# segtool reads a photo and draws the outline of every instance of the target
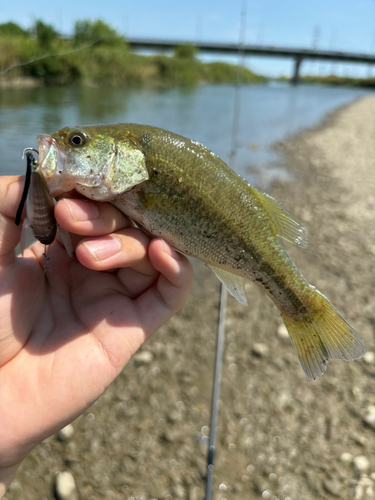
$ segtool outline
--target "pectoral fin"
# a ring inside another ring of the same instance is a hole
[[[60,236],[66,250],[70,258],[71,257],[72,257],[74,253],[73,247],[69,232],[60,226],[58,226],[58,232]]]
[[[230,294],[239,301],[242,305],[246,306],[248,305],[247,300],[244,289],[244,285],[245,279],[234,274],[212,266],[209,266],[218,278],[224,285]]]
[[[26,248],[27,232],[29,227],[29,223],[27,219],[24,219],[22,226],[22,229],[20,239],[20,249],[22,257],[23,257],[25,248]]]
[[[261,201],[264,205],[272,219],[277,235],[290,242],[302,248],[307,248],[307,237],[303,227],[283,206],[274,199],[266,194],[262,194]]]

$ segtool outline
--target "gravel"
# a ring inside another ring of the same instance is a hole
[[[363,455],[358,455],[360,456],[355,457],[353,461],[355,467],[360,474],[365,474],[369,471],[370,467],[370,462],[367,457]]]
[[[71,439],[74,434],[74,428],[72,424],[68,424],[68,425],[61,429],[57,434],[58,438],[63,441],[67,441],[70,439]]]
[[[62,472],[58,472],[56,476],[55,492],[58,500],[78,500],[78,496],[74,478],[72,474],[67,471]]]
[[[375,406],[373,405],[371,405],[367,408],[366,413],[366,414],[364,418],[364,423],[371,427],[374,431],[375,429]]]
[[[292,500],[366,500],[374,498],[375,462],[375,429],[370,408],[375,406],[374,378],[375,365],[367,359],[355,362],[331,361],[324,376],[313,382],[306,379],[282,328],[277,310],[260,290],[249,284],[247,288],[249,307],[245,308],[229,296],[226,325],[226,343],[218,428],[213,500],[253,499]],[[63,470],[73,476],[80,499],[170,500],[179,499],[196,500],[204,498],[207,446],[201,436],[209,434],[212,381],[220,283],[204,265],[195,262],[195,277],[192,293],[186,306],[149,341],[100,399],[72,424],[75,432],[67,440],[54,436],[48,438],[25,459],[6,498],[37,500],[55,498],[56,473]],[[288,253],[308,280],[324,293],[364,339],[369,351],[375,352],[375,275],[373,271],[375,255],[375,180],[374,169],[375,147],[375,97],[365,97],[330,115],[317,129],[306,131],[277,146],[282,155],[283,163],[295,177],[295,182],[274,184],[271,194],[305,225],[310,244],[305,251],[285,243]]]

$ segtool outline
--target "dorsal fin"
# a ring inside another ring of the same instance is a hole
[[[307,237],[303,227],[281,204],[267,194],[260,193],[262,197],[261,201],[265,206],[274,224],[277,235],[290,242],[302,248],[307,248]]]

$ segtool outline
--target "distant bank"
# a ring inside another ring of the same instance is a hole
[[[328,75],[324,76],[314,75],[307,75],[300,77],[300,83],[318,85],[328,86],[357,87],[370,88],[375,88],[375,77],[363,78],[343,77],[335,75]],[[281,77],[279,81],[290,82],[290,77]]]
[[[125,38],[121,36],[111,27],[99,20],[95,21],[84,20],[76,23],[74,29],[74,35],[68,39],[60,37],[52,26],[36,21],[30,31],[26,31],[13,23],[0,24],[0,86],[71,85],[106,85],[134,87],[141,86],[157,87],[182,86],[216,83],[235,83],[237,79],[238,66],[222,62],[203,63],[196,58],[195,46],[187,44],[176,47],[172,56],[161,55],[143,56],[132,52],[126,42]],[[241,78],[242,83],[260,83],[266,81],[265,77],[258,75],[243,67]]]

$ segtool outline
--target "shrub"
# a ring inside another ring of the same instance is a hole
[[[58,35],[52,25],[46,24],[40,20],[36,20],[34,26],[32,30],[35,35],[39,45],[43,48],[48,49],[51,47],[53,41],[57,39]]]
[[[30,33],[22,28],[16,24],[12,22],[8,22],[6,23],[0,24],[0,35],[11,36],[30,36]]]
[[[182,45],[176,46],[174,50],[174,57],[178,59],[193,60],[194,60],[197,53],[197,48],[194,46],[190,44],[184,44]]]
[[[91,43],[101,40],[108,45],[112,45],[117,44],[125,40],[118,34],[116,30],[112,28],[101,20],[97,20],[93,21],[89,20],[82,20],[76,22],[74,28],[74,44],[77,46],[84,44]]]

